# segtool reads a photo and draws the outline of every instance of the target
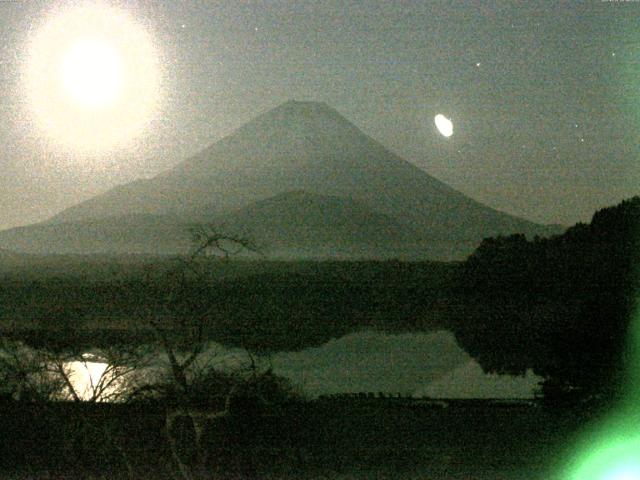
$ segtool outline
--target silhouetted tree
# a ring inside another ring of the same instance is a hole
[[[619,394],[624,382],[625,353],[638,283],[635,270],[639,258],[640,198],[636,197],[617,206],[598,211],[589,225],[579,224],[552,238],[529,241],[522,235],[486,239],[462,266],[458,278],[456,296],[461,299],[452,313],[452,327],[460,344],[478,361],[486,372],[524,374],[528,368],[543,377],[542,392],[547,398],[610,399]]]
[[[50,374],[49,356],[45,353],[30,348],[19,342],[0,339],[0,396],[8,400],[22,402],[43,402],[60,398],[65,387],[63,379],[59,376]]]
[[[160,304],[148,314],[148,319],[168,360],[167,368],[158,380],[142,386],[131,392],[131,400],[152,399],[162,401],[166,407],[164,432],[179,476],[185,480],[206,476],[211,446],[207,441],[206,432],[217,427],[230,416],[237,414],[250,424],[253,416],[258,415],[261,406],[280,403],[297,395],[287,380],[275,375],[270,368],[260,367],[251,353],[247,352],[249,361],[230,372],[217,370],[210,352],[205,353],[207,342],[206,330],[210,325],[217,304],[200,295],[200,288],[210,280],[209,273],[216,264],[242,252],[258,253],[258,249],[248,237],[222,233],[214,226],[200,226],[193,229],[194,248],[191,254],[178,260],[178,266],[166,274],[173,278]],[[248,466],[250,458],[243,463]]]

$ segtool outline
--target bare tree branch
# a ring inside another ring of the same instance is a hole
[[[82,400],[81,399],[76,391],[76,390],[71,381],[69,376],[65,370],[64,366],[64,362],[59,359],[54,362],[54,369],[56,373],[60,376],[70,393],[74,401],[78,402]]]
[[[178,260],[178,265],[166,274],[176,280],[165,296],[163,304],[154,312],[149,314],[150,324],[168,360],[172,384],[178,388],[173,391],[175,405],[166,411],[165,428],[172,456],[181,476],[185,480],[191,480],[194,471],[180,458],[173,430],[176,419],[182,417],[189,418],[195,434],[194,444],[198,467],[203,468],[208,454],[202,443],[203,432],[207,422],[216,421],[228,414],[232,399],[243,380],[237,378],[235,383],[226,393],[223,410],[212,412],[192,407],[190,398],[194,369],[202,367],[197,363],[205,348],[205,325],[214,307],[210,305],[190,320],[192,326],[196,326],[190,337],[188,353],[183,357],[179,355],[177,346],[171,341],[167,326],[162,320],[167,318],[177,320],[173,311],[187,282],[187,275],[192,275],[193,281],[202,283],[206,281],[204,267],[208,266],[197,261],[202,258],[216,257],[225,260],[244,251],[260,254],[259,247],[248,237],[243,235],[221,233],[220,227],[213,225],[196,225],[191,230],[194,247],[191,253],[186,257]],[[155,393],[159,389],[150,387],[137,389],[138,396],[148,392]],[[179,326],[185,331],[186,325],[183,320]],[[253,369],[255,375],[255,362],[251,356]]]

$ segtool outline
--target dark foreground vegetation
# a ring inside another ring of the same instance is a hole
[[[230,416],[208,423],[201,441],[208,454],[195,478],[403,478],[444,479],[552,479],[573,430],[581,419],[568,412],[521,405],[493,406],[485,402],[454,402],[446,408],[415,404],[411,401],[375,400],[366,401],[350,400],[291,402],[268,408],[238,407]],[[0,427],[4,440],[0,446],[0,460],[4,478],[182,478],[165,433],[165,413],[161,405],[150,403],[129,405],[76,403],[65,402],[45,405],[4,404],[0,416]],[[197,464],[193,433],[187,423],[176,422],[172,428],[180,443],[177,454],[185,465]]]

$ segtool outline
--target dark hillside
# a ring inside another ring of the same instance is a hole
[[[608,398],[619,394],[624,384],[624,372],[629,360],[629,348],[633,347],[630,328],[637,296],[640,253],[640,196],[595,213],[590,224],[578,224],[558,236],[530,241],[521,235],[486,239],[460,270],[458,295],[463,306],[455,315],[452,326],[461,345],[478,360],[486,371],[520,374],[529,368],[546,379],[545,389],[549,395],[571,395],[582,398]]]
[[[72,274],[45,270],[40,276],[31,271],[6,273],[0,284],[0,319],[5,333],[45,344],[49,341],[104,344],[115,341],[147,341],[153,337],[148,328],[149,313],[167,308],[167,295],[179,288],[178,300],[169,305],[174,315],[180,318],[196,317],[207,311],[206,334],[208,338],[231,346],[243,346],[258,350],[295,350],[322,344],[328,340],[365,328],[396,332],[432,330],[442,324],[441,312],[435,306],[449,285],[455,266],[437,263],[371,262],[302,262],[212,261],[209,278],[188,280],[176,287],[175,278],[166,274],[171,264],[136,263],[110,264],[104,260],[94,268],[78,269]]]

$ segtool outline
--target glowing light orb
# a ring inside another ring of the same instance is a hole
[[[569,480],[640,480],[640,438],[623,440],[619,438],[613,438],[598,443],[588,452],[578,460],[569,475]]]
[[[67,94],[81,105],[92,106],[98,106],[113,102],[122,91],[123,77],[123,71],[121,59],[117,51],[106,41],[98,39],[87,38],[80,39],[66,52],[61,65],[61,80]]]
[[[24,86],[30,112],[37,126],[46,136],[65,149],[71,148],[82,151],[102,152],[127,143],[140,134],[156,114],[160,98],[160,62],[157,51],[149,34],[124,10],[100,3],[87,3],[80,6],[51,11],[30,40],[28,47],[28,57],[24,69]]]
[[[452,122],[448,118],[441,114],[437,114],[434,119],[436,126],[438,130],[444,137],[448,137],[452,136],[453,132],[453,126]]]

